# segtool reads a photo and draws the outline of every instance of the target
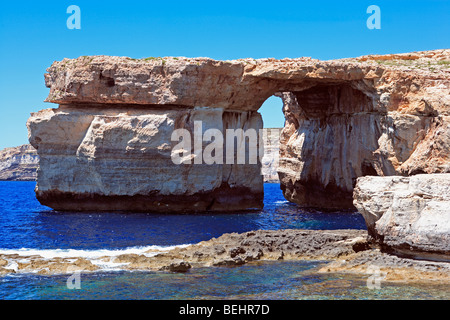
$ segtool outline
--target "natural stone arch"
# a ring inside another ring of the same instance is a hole
[[[286,122],[281,134],[278,172],[283,193],[286,199],[302,206],[329,208],[352,208],[352,194],[357,178],[366,175],[387,175],[392,168],[385,168],[379,163],[375,152],[379,149],[378,141],[383,131],[383,122],[387,113],[379,110],[373,93],[362,81],[330,81],[306,80],[298,84],[280,81],[279,88],[273,94],[282,98]],[[291,88],[288,92],[285,88]]]
[[[195,120],[202,120],[209,128],[262,129],[261,117],[257,111],[268,97],[278,93],[284,100],[284,112],[288,120],[282,134],[280,166],[281,185],[287,199],[305,206],[351,207],[351,195],[355,177],[368,174],[386,175],[443,172],[450,172],[448,153],[450,142],[449,112],[450,108],[449,77],[445,71],[415,70],[411,67],[379,64],[370,57],[329,61],[321,61],[308,58],[276,60],[272,59],[220,61],[204,58],[163,58],[133,59],[125,57],[95,56],[55,62],[44,77],[50,92],[46,101],[60,104],[59,108],[33,113],[27,124],[30,132],[30,142],[38,151],[40,158],[36,194],[42,203],[58,210],[120,210],[169,212],[188,211],[216,211],[261,208],[263,204],[263,184],[259,165],[197,165],[175,166],[170,160],[170,132],[181,127],[192,130]],[[380,61],[392,59],[420,60],[423,64],[436,58],[449,59],[449,49],[416,54],[385,56]]]

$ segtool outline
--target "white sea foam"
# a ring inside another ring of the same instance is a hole
[[[136,254],[151,257],[157,254],[167,252],[176,248],[183,248],[189,246],[189,244],[182,244],[184,245],[164,246],[160,246],[154,245],[148,246],[130,247],[122,249],[103,249],[91,250],[69,249],[34,249],[30,248],[12,249],[0,249],[0,255],[18,255],[21,259],[14,259],[8,262],[8,265],[3,268],[14,270],[16,273],[18,270],[18,266],[17,262],[26,263],[33,259],[33,257],[39,256],[41,259],[48,260],[55,258],[61,258],[65,259],[69,262],[74,262],[78,258],[84,258],[91,261],[91,262],[99,267],[101,271],[120,271],[129,263],[120,263],[114,262],[114,258],[123,254]],[[40,271],[40,269],[36,269],[30,273],[34,273]]]
[[[101,257],[113,257],[124,254],[136,254],[143,255],[150,257],[160,253],[169,251],[176,248],[181,248],[189,246],[189,244],[182,244],[184,245],[164,246],[159,246],[155,245],[147,246],[132,247],[121,249],[103,249],[91,250],[69,249],[34,249],[30,248],[12,249],[0,249],[0,255],[13,255],[15,254],[26,257],[31,256],[39,256],[45,259],[60,258],[85,258],[91,260],[97,259]]]

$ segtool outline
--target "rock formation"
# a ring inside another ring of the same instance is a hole
[[[149,250],[140,254],[132,253],[116,254],[94,257],[71,256],[65,257],[43,257],[38,254],[28,255],[24,252],[11,254],[0,254],[0,276],[13,273],[28,273],[51,274],[72,273],[76,271],[91,272],[102,271],[105,266],[115,266],[121,270],[185,272],[192,268],[211,267],[232,267],[261,261],[302,260],[314,260],[322,262],[314,272],[325,273],[329,272],[354,273],[366,276],[375,266],[383,277],[382,281],[403,281],[416,282],[433,280],[442,283],[450,283],[450,263],[422,261],[394,256],[369,247],[367,240],[367,232],[363,230],[313,230],[287,229],[285,230],[259,230],[242,233],[232,233],[191,245],[180,246],[170,249]]]
[[[28,124],[32,134],[29,142],[37,148],[40,158],[36,193],[39,202],[56,210],[89,211],[136,211],[149,212],[217,211],[262,208],[263,180],[260,174],[260,164],[231,165],[225,164],[177,164],[172,161],[171,154],[175,146],[171,139],[172,132],[181,127],[193,132],[194,121],[203,121],[203,133],[209,128],[261,128],[262,124],[260,114],[252,112],[225,112],[217,108],[190,108],[172,107],[166,110],[144,107],[68,106],[64,105],[56,109],[45,110],[33,115]]]
[[[412,175],[420,173],[437,173],[450,172],[450,69],[450,50],[435,52],[425,52],[399,55],[369,56],[356,59],[342,59],[340,63],[348,62],[347,71],[337,70],[332,76],[328,68],[321,69],[323,73],[312,86],[300,91],[282,93],[286,123],[282,135],[279,173],[284,194],[287,199],[304,206],[327,206],[331,208],[350,207],[352,202],[352,190],[358,177],[369,175],[387,176],[394,175]],[[371,61],[371,67],[360,67],[361,79],[355,79],[358,72],[351,68],[353,61]]]
[[[264,151],[264,155],[261,160],[261,171],[264,178],[264,182],[271,183],[279,183],[278,171],[279,161],[280,139],[282,128],[264,128],[263,131]]]
[[[32,181],[36,180],[36,172],[39,162],[39,158],[35,149],[30,145],[23,145],[18,147],[6,148],[0,151],[0,180],[13,181]]]
[[[28,144],[17,147],[7,148],[0,150],[0,180],[11,181],[35,181],[37,176],[37,170],[39,163],[39,157],[35,149],[31,145]],[[263,175],[264,182],[271,183],[279,183],[278,172],[277,174],[279,154],[279,139],[282,128],[263,128],[264,155],[261,161],[261,171]]]
[[[450,261],[450,174],[421,174],[409,177],[373,177],[369,176],[359,178],[354,191],[354,204],[365,219],[370,236],[373,240],[381,245],[384,250],[398,254],[426,259]]]
[[[157,58],[135,59],[124,57],[94,56],[56,62],[48,69],[45,79],[50,92],[46,101],[60,104],[59,108],[44,110],[33,114],[28,122],[30,141],[41,157],[36,193],[40,202],[57,210],[123,210],[172,212],[179,211],[232,210],[262,207],[263,193],[260,160],[255,164],[195,164],[200,155],[191,152],[193,163],[175,165],[169,157],[174,144],[171,140],[172,131],[181,127],[194,132],[194,121],[203,121],[202,134],[208,129],[262,129],[261,118],[257,111],[267,98],[275,94],[283,98],[286,124],[281,137],[279,174],[285,198],[304,206],[352,207],[352,191],[357,178],[366,175],[407,175],[450,171],[448,155],[450,137],[449,122],[450,98],[450,50],[437,50],[402,55],[375,56],[327,61],[306,58],[277,60],[271,59],[220,61],[204,58]]]

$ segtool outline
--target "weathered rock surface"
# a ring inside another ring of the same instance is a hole
[[[45,76],[46,85],[51,89],[47,101],[60,104],[59,109],[42,111],[32,115],[28,122],[31,144],[37,149],[41,159],[37,183],[37,197],[44,204],[60,210],[117,210],[127,208],[134,210],[178,211],[227,210],[262,207],[262,180],[259,176],[261,165],[172,165],[168,156],[170,147],[170,131],[180,127],[192,129],[193,120],[201,120],[210,128],[225,130],[230,128],[257,129],[263,127],[257,110],[267,98],[275,94],[283,97],[286,122],[281,139],[279,175],[285,198],[301,205],[339,208],[352,206],[352,191],[357,178],[366,175],[408,175],[420,173],[449,172],[450,118],[450,50],[435,50],[408,54],[323,61],[308,58],[276,60],[271,59],[220,61],[204,58],[157,58],[137,59],[100,56],[65,59],[52,65]]]
[[[24,145],[16,147],[0,150],[0,180],[13,181],[32,181],[36,180],[36,172],[39,162],[39,157],[35,149],[30,145]]]
[[[400,254],[429,259],[450,261],[450,174],[422,174],[409,177],[363,177],[358,179],[354,192],[354,204],[365,219],[369,235],[385,249]]]
[[[6,148],[0,151],[0,180],[13,181],[35,181],[37,176],[37,170],[39,163],[39,157],[36,150],[31,145],[27,144],[18,147]],[[261,161],[261,171],[263,175],[264,182],[271,183],[278,183],[279,181],[277,170],[278,169],[279,149],[279,139],[282,128],[264,128],[263,131],[264,151],[264,155]]]
[[[261,171],[264,178],[264,182],[271,183],[279,183],[278,171],[279,161],[280,139],[282,128],[264,128],[263,131],[264,151],[264,155],[261,160],[261,164],[262,166]]]
[[[228,164],[195,164],[196,159],[189,164],[173,163],[171,156],[179,141],[171,142],[173,130],[184,128],[193,134],[195,121],[203,121],[202,134],[209,128],[262,128],[261,116],[256,112],[224,113],[221,108],[173,108],[165,110],[133,107],[121,108],[65,105],[55,109],[43,110],[33,115],[27,123],[31,133],[30,143],[37,148],[40,158],[36,194],[39,202],[56,210],[89,211],[138,211],[147,212],[222,211],[256,208],[262,208],[263,181],[260,171],[260,163],[238,165]]]
[[[286,123],[282,134],[279,173],[284,194],[287,199],[304,206],[327,206],[331,208],[348,207],[352,206],[352,190],[358,177],[369,175],[387,176],[394,175],[411,175],[421,173],[439,173],[450,172],[450,72],[449,68],[450,50],[397,55],[373,56],[340,60],[349,62],[360,61],[372,62],[370,67],[360,69],[365,78],[361,81],[347,80],[352,72],[349,67],[348,73],[335,75],[334,84],[322,78],[303,90],[282,93]],[[324,78],[330,77],[324,68]]]
[[[75,271],[91,272],[102,270],[102,264],[115,265],[124,270],[158,271],[175,272],[187,272],[190,268],[211,267],[236,267],[249,263],[256,263],[260,261],[304,260],[316,260],[323,261],[319,268],[312,272],[327,272],[354,273],[365,275],[376,266],[382,274],[384,281],[429,281],[434,280],[450,282],[450,263],[442,262],[419,261],[407,258],[402,258],[382,252],[377,249],[371,249],[367,240],[367,232],[362,230],[260,230],[247,232],[239,234],[235,233],[228,234],[192,245],[179,247],[163,252],[149,251],[143,254],[123,254],[116,256],[96,257],[93,261],[80,257],[54,258],[48,259],[38,256],[27,256],[15,254],[0,255],[0,274],[37,272],[44,274],[71,273]]]
[[[366,276],[367,277],[374,276],[379,277],[379,281],[400,282],[422,282],[431,283],[434,281],[441,283],[450,283],[450,263],[446,262],[430,261],[420,260],[401,257],[383,252],[378,249],[371,249],[369,250],[361,251],[347,256],[343,259],[337,259],[322,267],[317,271],[325,273],[333,272],[338,273],[352,273]]]
[[[362,230],[314,230],[288,229],[286,230],[262,230],[252,231],[240,234],[236,233],[225,234],[219,237],[180,249],[176,248],[167,253],[156,256],[160,261],[167,259],[170,261],[177,258],[188,262],[193,266],[229,266],[238,265],[257,260],[290,260],[294,259],[315,260],[329,260],[348,255],[364,249],[367,245],[366,238],[367,232]]]

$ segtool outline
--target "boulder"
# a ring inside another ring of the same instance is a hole
[[[388,251],[398,254],[427,259],[450,261],[450,174],[422,174],[408,177],[395,176],[389,177],[374,177],[370,176],[358,178],[354,193],[354,204],[360,213],[364,216],[370,237]]]
[[[182,273],[186,272],[192,267],[188,262],[182,261],[176,261],[171,263],[167,266],[165,266],[160,270],[166,271],[178,273]]]

